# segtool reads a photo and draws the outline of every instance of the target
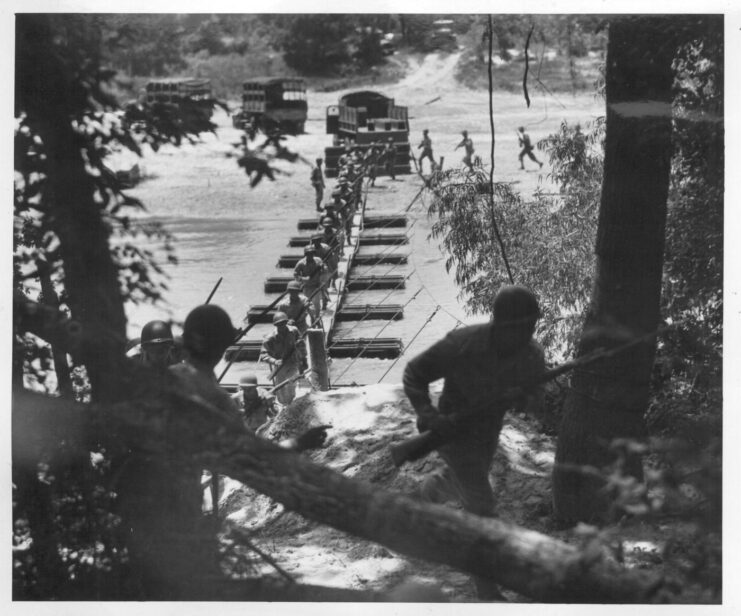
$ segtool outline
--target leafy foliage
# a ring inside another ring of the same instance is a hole
[[[46,276],[64,311],[86,336],[74,349],[62,349],[72,354],[73,365],[68,396],[82,402],[132,395],[116,367],[123,366],[124,302],[158,302],[167,288],[161,260],[176,263],[171,236],[161,225],[140,218],[145,205],[127,194],[124,185],[106,163],[110,154],[125,149],[141,155],[143,149],[197,142],[200,134],[216,130],[211,118],[216,99],[183,99],[179,104],[137,103],[120,110],[110,88],[115,72],[105,67],[105,46],[126,36],[126,28],[111,33],[109,21],[93,15],[59,15],[20,15],[17,20],[16,109],[14,211],[14,290],[48,305],[57,317],[57,301],[41,292]],[[14,588],[17,598],[113,598],[137,596],[126,570],[126,537],[120,536],[110,484],[112,468],[91,461],[89,444],[63,439],[41,451],[23,451],[23,460],[14,457]],[[52,393],[55,389],[52,353],[47,342],[30,333],[25,306],[14,317],[14,386]],[[281,135],[270,136],[271,147],[250,147],[246,141],[241,160],[298,159],[280,144]],[[111,434],[112,447],[121,447],[121,434]]]
[[[567,355],[573,348],[591,287],[594,263],[593,248],[601,178],[601,143],[604,137],[604,123],[598,120],[588,133],[583,133],[580,127],[563,122],[558,132],[539,143],[538,147],[546,151],[549,157],[553,180],[561,185],[560,195],[554,197],[537,192],[535,201],[526,204],[507,184],[495,183],[494,212],[516,283],[531,287],[539,296],[544,316],[540,323],[540,337],[556,354]],[[509,281],[493,230],[487,174],[480,168],[472,175],[457,169],[439,175],[428,215],[438,217],[432,228],[433,236],[443,238],[443,246],[449,255],[445,265],[450,270],[455,267],[456,281],[472,313],[488,314],[497,290]]]

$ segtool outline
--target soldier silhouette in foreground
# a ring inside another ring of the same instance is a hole
[[[215,519],[202,516],[203,496],[202,469],[198,462],[175,456],[168,448],[145,448],[129,453],[117,474],[113,489],[118,497],[121,531],[126,534],[132,573],[136,579],[141,599],[179,600],[196,597],[204,579],[221,577]],[[169,368],[170,387],[178,391],[177,405],[181,405],[184,397],[208,407],[210,412],[199,415],[207,431],[222,430],[227,424],[231,431],[250,432],[244,423],[239,409],[229,394],[220,388],[213,371],[228,346],[234,342],[236,332],[226,311],[215,305],[201,305],[190,312],[185,321],[183,337],[187,360]],[[298,452],[323,446],[328,425],[307,429],[302,435],[279,442],[281,446]],[[199,436],[182,434],[183,439]],[[173,405],[173,412],[181,410]]]
[[[410,361],[403,375],[404,389],[418,416],[417,425],[420,432],[431,431],[450,440],[437,450],[446,465],[443,471],[426,478],[420,488],[420,496],[427,501],[441,503],[451,500],[459,500],[467,511],[482,516],[494,516],[495,501],[489,481],[489,471],[506,411],[512,408],[537,412],[542,402],[540,389],[525,390],[522,385],[532,381],[545,370],[543,352],[532,337],[540,312],[536,298],[528,289],[518,286],[507,286],[500,290],[493,303],[493,322],[457,329]],[[487,600],[501,598],[497,586],[486,578],[475,577],[479,599]],[[437,409],[432,404],[429,393],[429,384],[441,378],[446,379]]]

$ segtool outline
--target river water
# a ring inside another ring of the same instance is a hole
[[[219,127],[215,135],[207,135],[196,145],[163,148],[156,154],[149,152],[140,162],[147,179],[130,192],[146,204],[145,218],[161,221],[176,238],[175,246],[179,264],[165,268],[170,276],[165,304],[128,306],[129,337],[138,336],[142,325],[153,317],[182,321],[190,309],[204,302],[220,276],[224,279],[211,302],[225,308],[238,328],[251,305],[270,303],[276,296],[262,292],[266,276],[290,275],[291,271],[277,268],[278,255],[301,252],[287,246],[289,236],[303,234],[295,227],[299,218],[314,217],[314,193],[309,181],[309,167],[303,163],[283,164],[275,182],[265,179],[253,190],[234,156],[240,135],[223,111],[214,116]],[[431,225],[422,198],[409,210],[408,245],[390,249],[409,254],[409,263],[397,266],[376,266],[370,273],[389,273],[407,276],[406,288],[389,294],[387,290],[350,293],[344,302],[356,304],[392,303],[406,305],[403,320],[340,323],[334,337],[370,338],[377,336],[401,339],[405,350],[399,361],[371,359],[333,359],[329,377],[334,386],[400,381],[406,361],[461,323],[481,322],[485,317],[468,317],[457,297],[458,293],[452,274],[446,273],[443,256],[436,241],[428,239]],[[461,152],[454,152],[461,126],[468,126],[479,152],[485,155],[488,147],[487,93],[440,88],[441,100],[430,106],[423,102],[436,94],[414,82],[404,89],[400,86],[382,89],[410,108],[413,144],[422,127],[430,128],[438,154],[457,165]],[[499,172],[500,179],[512,179],[528,190],[548,182],[545,172],[520,172],[513,128],[542,110],[523,110],[523,104],[515,95],[501,94],[495,103],[502,113],[509,109],[505,126],[497,140],[497,157],[507,161],[506,173]],[[289,138],[287,145],[311,161],[332,141],[325,131],[325,107],[336,102],[341,93],[309,92],[310,108],[305,135]],[[368,193],[368,214],[403,212],[422,185],[418,176],[401,176],[394,182],[382,176]],[[573,99],[559,115],[547,113],[536,130],[529,129],[534,141],[556,129],[562,117],[585,121],[602,112],[592,98]],[[256,371],[262,383],[268,381],[266,367],[241,363],[235,364],[222,382],[233,383],[246,371]],[[272,327],[258,324],[246,337],[260,340]],[[361,247],[362,252],[382,252],[385,246]],[[454,108],[463,108],[463,116],[453,113]],[[360,274],[370,269],[360,267],[354,272]],[[327,179],[329,191],[335,180]]]
[[[314,216],[313,190],[308,181],[309,167],[299,164],[282,166],[291,176],[277,176],[275,183],[265,180],[253,190],[231,154],[239,136],[225,115],[218,115],[219,131],[198,145],[164,149],[155,155],[150,153],[140,162],[148,178],[130,193],[145,202],[147,219],[160,221],[174,237],[178,265],[165,267],[169,277],[165,304],[159,306],[141,305],[128,307],[129,337],[137,336],[143,323],[155,317],[182,321],[192,307],[204,302],[219,278],[223,279],[212,301],[227,310],[236,326],[240,326],[250,305],[270,303],[276,296],[262,291],[265,277],[291,274],[291,270],[277,268],[278,255],[301,252],[287,246],[289,236],[304,234],[295,227],[298,219]],[[455,283],[445,270],[443,256],[435,243],[428,240],[430,225],[420,199],[409,213],[409,245],[389,249],[410,255],[407,265],[355,267],[357,275],[387,273],[408,276],[405,289],[392,292],[377,290],[348,293],[344,302],[367,304],[383,303],[407,304],[402,320],[388,322],[375,320],[341,323],[334,337],[372,338],[377,335],[402,339],[405,349],[404,356],[391,368],[392,360],[333,360],[329,376],[335,385],[376,383],[391,366],[383,382],[399,382],[407,358],[425,348],[461,321],[470,321],[458,301]],[[402,176],[395,182],[380,177],[368,194],[367,209],[369,214],[401,212],[418,189],[421,180],[415,176]],[[293,139],[289,146],[312,160],[331,139],[321,132],[321,119],[309,119],[307,134]],[[234,382],[238,374],[257,367],[239,362],[223,381]],[[259,339],[270,331],[270,325],[257,325],[248,334],[247,339]],[[361,252],[381,252],[388,249],[384,246],[362,247]],[[436,315],[425,325],[437,305],[442,306]],[[396,234],[404,229],[388,229]]]

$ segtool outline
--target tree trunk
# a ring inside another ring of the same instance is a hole
[[[42,140],[46,156],[48,185],[46,196],[54,214],[49,220],[60,241],[60,253],[64,263],[65,276],[64,283],[72,316],[81,323],[88,337],[94,344],[82,348],[82,362],[86,365],[94,396],[101,401],[122,398],[126,393],[119,380],[109,376],[118,374],[125,356],[126,323],[116,267],[112,260],[108,243],[109,231],[101,213],[105,207],[95,201],[98,188],[87,171],[83,155],[85,141],[72,128],[77,100],[83,93],[69,90],[69,75],[77,68],[65,65],[62,59],[50,50],[38,44],[38,40],[53,40],[48,21],[40,16],[27,16],[17,21],[16,44],[16,74],[24,75],[24,80],[17,84],[17,105],[28,114],[29,123]]]
[[[650,335],[658,327],[667,197],[672,149],[671,138],[672,63],[675,47],[670,20],[658,17],[637,17],[611,21],[607,54],[606,83],[607,117],[603,184],[596,247],[597,263],[594,287],[579,347],[579,355],[599,346],[613,346],[621,337]],[[646,343],[574,374],[559,435],[554,473],[554,501],[556,516],[564,523],[604,521],[610,512],[610,497],[600,490],[605,484],[593,471],[603,469],[615,459],[608,446],[616,438],[638,438],[644,435],[643,417],[648,402],[650,377],[655,351],[655,338]],[[627,471],[641,479],[641,460],[629,460]]]
[[[168,391],[169,403],[121,404],[105,407],[89,406],[20,391],[14,395],[12,432],[14,463],[30,463],[46,442],[66,438],[80,443],[101,441],[107,435],[123,436],[130,447],[171,456],[173,468],[205,468],[233,478],[269,496],[307,518],[384,545],[403,554],[445,564],[488,578],[535,600],[554,602],[647,602],[657,586],[655,578],[643,572],[626,570],[597,551],[582,552],[576,547],[514,525],[423,502],[345,477],[331,469],[311,463],[307,458],[240,430],[199,399],[186,398],[178,391]]]

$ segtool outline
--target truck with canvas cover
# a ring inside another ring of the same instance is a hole
[[[338,161],[348,144],[363,154],[374,144],[380,151],[390,139],[394,141],[396,152],[394,170],[396,174],[408,174],[412,172],[409,164],[410,154],[408,112],[407,107],[396,105],[393,99],[374,91],[355,91],[347,94],[340,98],[337,105],[329,105],[326,114],[326,132],[334,136],[332,146],[325,148],[325,174],[329,177],[335,177],[338,172]],[[382,161],[377,166],[377,176],[387,173]]]
[[[146,85],[144,94],[146,102],[150,104],[157,104],[179,106],[185,102],[198,104],[203,102],[202,109],[210,118],[212,114],[212,93],[210,81],[205,79],[183,78],[175,79],[150,80]]]
[[[304,132],[308,109],[305,83],[302,79],[294,78],[283,78],[264,77],[252,79],[243,83],[242,100],[242,108],[237,114],[233,115],[233,125],[237,128],[245,128],[247,124],[265,130],[277,128],[292,134],[300,134]]]

